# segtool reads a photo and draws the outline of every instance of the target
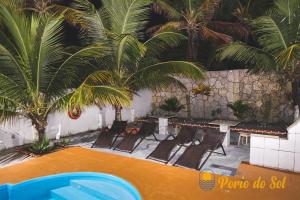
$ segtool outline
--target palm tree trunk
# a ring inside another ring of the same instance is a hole
[[[294,120],[295,122],[298,118],[299,120],[299,115],[300,99],[300,81],[297,79],[295,79],[292,83],[292,96],[294,107]]]
[[[38,140],[39,142],[43,141],[43,140],[45,137],[45,132],[47,124],[47,119],[46,119],[42,117],[31,117],[31,119],[32,123],[36,130],[38,134]]]
[[[198,43],[197,34],[194,30],[190,29],[188,29],[188,45],[187,60],[190,61],[196,61],[198,56]]]
[[[121,110],[122,112],[122,107],[120,106],[115,106],[115,120],[118,121],[122,121],[122,115]]]

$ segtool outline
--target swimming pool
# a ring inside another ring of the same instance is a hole
[[[32,179],[15,185],[10,184],[0,185],[0,199],[3,200],[140,200],[142,199],[136,188],[126,181],[118,177],[107,174],[88,172],[82,172],[78,173],[69,173],[54,175]]]

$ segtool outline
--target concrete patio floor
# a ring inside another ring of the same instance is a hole
[[[178,167],[169,166],[134,158],[96,151],[79,147],[73,147],[18,164],[0,169],[0,184],[7,183],[16,183],[37,177],[54,174],[68,172],[94,172],[107,173],[115,175],[125,179],[131,183],[138,189],[142,196],[143,200],[187,200],[210,199],[220,199],[227,200],[241,199],[245,200],[262,199],[283,200],[287,199],[292,200],[298,200],[300,195],[299,184],[300,186],[300,174],[289,173],[273,170],[242,164],[239,169],[239,175],[234,177],[226,177],[231,181],[243,182],[252,181],[260,177],[270,183],[270,177],[275,176],[279,179],[286,177],[285,187],[280,189],[272,189],[268,187],[261,189],[255,189],[251,187],[245,189],[221,187],[220,182],[223,176],[215,175],[216,184],[213,190],[205,191],[199,186],[199,172],[195,170],[191,170]]]
[[[203,168],[204,171],[212,171],[217,174],[229,176],[232,176],[236,174],[237,170],[240,165],[242,161],[247,162],[249,161],[249,146],[245,146],[237,147],[236,144],[228,147],[224,147],[227,155],[225,156],[217,154],[213,154]],[[115,151],[110,149],[94,148],[96,151],[112,153],[118,155],[140,159],[144,159],[155,149],[159,142],[151,140],[144,140],[135,151],[131,154],[123,152]],[[78,146],[88,148],[90,148],[96,139],[98,135],[97,131],[93,132],[85,133],[71,136],[65,139],[70,141],[70,146]],[[25,161],[31,159],[31,157],[22,154],[11,150],[12,151],[7,151],[0,154],[0,168],[8,166]],[[182,148],[170,162],[168,165],[172,165],[178,158],[184,152],[185,148]],[[156,134],[156,137],[161,140],[165,138],[165,135],[160,135]],[[147,160],[149,161],[156,162],[152,160]],[[219,152],[222,150],[218,150]]]
[[[218,154],[212,154],[208,161],[203,168],[204,171],[212,171],[217,174],[229,176],[235,175],[239,166],[243,162],[249,162],[250,150],[248,145],[238,147],[237,145],[233,145],[225,148],[226,156]],[[124,156],[129,157],[140,159],[144,159],[158,146],[159,142],[151,140],[144,140],[132,154],[127,153],[118,151],[110,150],[112,149],[94,148],[94,149],[101,152],[106,152]],[[91,133],[84,138],[79,138],[73,137],[71,141],[75,146],[79,146],[87,148],[90,148],[95,140],[94,134],[98,133]],[[182,148],[176,155],[169,163],[168,165],[172,165],[180,156],[184,152],[185,148]],[[161,140],[165,138],[165,135],[160,135],[156,134],[156,137]],[[217,152],[221,152],[220,148]],[[152,160],[151,160],[147,159],[150,161],[157,162]],[[176,148],[173,150],[176,151]],[[204,155],[207,156],[208,154]]]

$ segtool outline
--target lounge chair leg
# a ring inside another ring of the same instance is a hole
[[[134,147],[129,153],[133,153],[138,146],[142,143],[145,138],[141,138],[139,142],[138,141],[138,145],[137,143]]]
[[[221,148],[224,154],[225,157],[227,155],[223,146],[222,144],[221,147]]]
[[[200,166],[200,168],[199,166],[197,170],[201,170],[206,163],[212,154],[214,152],[212,151],[211,150],[209,154],[204,161]]]
[[[152,134],[155,140],[158,141],[159,141],[155,135],[154,133]]]
[[[171,160],[172,160],[182,147],[182,145],[180,145],[178,149],[174,152],[166,162],[167,165]]]
[[[95,146],[96,141],[98,140],[102,133],[100,133],[100,134],[97,138],[95,142],[92,144],[91,148],[94,148]]]
[[[112,148],[120,135],[121,134],[117,134],[115,137],[115,138],[112,143],[110,147],[108,148]]]

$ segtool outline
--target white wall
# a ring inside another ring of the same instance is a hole
[[[139,92],[139,96],[134,96],[132,104],[130,108],[124,108],[122,111],[122,120],[131,121],[131,115],[133,109],[134,111],[135,118],[137,118],[145,116],[151,112],[152,108],[152,92],[151,92],[147,90],[144,90]],[[102,116],[103,114],[103,119],[105,123],[105,125],[110,125],[112,124],[115,117],[115,113],[114,109],[110,106],[101,110]]]
[[[55,112],[50,114],[48,118],[48,125],[46,129],[46,134],[48,138],[54,139],[59,132],[61,136],[65,136],[87,131],[91,130],[95,130],[99,128],[99,118],[100,114],[102,115],[103,125],[111,125],[114,119],[114,111],[111,107],[107,107],[100,110],[97,106],[92,106],[84,109],[80,118],[76,120],[73,120],[68,117],[67,112]],[[12,121],[12,122],[0,124],[0,150],[4,148],[9,148],[15,146],[17,146],[34,141],[37,138],[35,129],[32,126],[30,121],[24,118],[19,118]],[[122,112],[123,120],[131,121],[132,117],[132,110],[134,110],[135,117],[141,117],[145,116],[150,113],[152,108],[151,104],[152,100],[152,92],[145,90],[139,92],[139,96],[134,96],[132,106],[129,108],[124,108]]]
[[[282,138],[269,136],[252,134],[251,136],[250,153],[250,164],[256,165],[278,169],[297,172],[300,172],[300,119],[287,128],[288,133],[287,138]]]

